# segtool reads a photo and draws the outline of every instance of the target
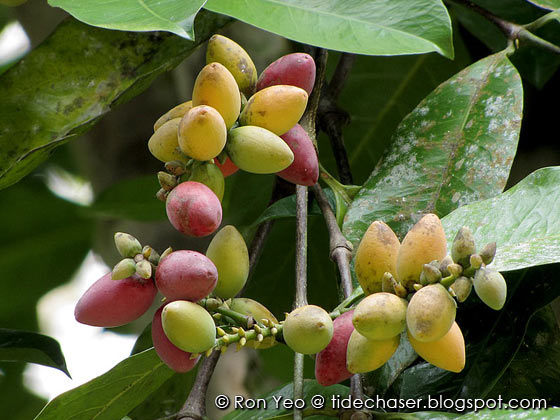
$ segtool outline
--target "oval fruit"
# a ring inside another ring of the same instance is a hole
[[[279,136],[287,132],[299,121],[303,114],[307,105],[308,95],[304,90],[294,86],[282,85],[277,85],[266,88],[254,94],[249,100],[239,118],[240,125],[247,126],[247,125],[262,127],[270,131]]]
[[[218,160],[219,159],[215,159],[215,163],[222,173],[224,177],[225,178],[233,174],[239,170],[239,168],[233,163],[229,157],[228,156],[222,165]]]
[[[150,138],[148,142],[148,148],[151,154],[159,160],[163,162],[178,161],[186,162],[190,159],[182,153],[179,147],[177,131],[181,120],[179,117],[165,122]]]
[[[301,125],[297,124],[293,128],[281,136],[293,153],[294,159],[291,165],[287,168],[277,173],[278,176],[292,183],[300,185],[311,186],[317,183],[319,174],[319,165],[316,151],[313,143]]]
[[[222,201],[225,189],[225,181],[222,172],[214,163],[204,162],[194,166],[194,167],[188,179],[189,181],[193,181],[201,183],[205,185],[213,191],[221,202]]]
[[[155,122],[154,127],[154,132],[156,131],[166,122],[176,118],[182,118],[192,107],[192,101],[188,101],[180,104],[176,106],[164,114]]]
[[[499,310],[502,309],[505,303],[507,295],[507,285],[503,276],[496,270],[489,268],[481,268],[476,271],[473,282],[475,291],[478,296],[486,305],[495,310]]]
[[[261,74],[257,83],[257,90],[261,90],[270,86],[277,85],[290,85],[298,87],[304,90],[310,95],[315,83],[316,72],[316,68],[314,60],[310,55],[303,53],[293,53],[281,57],[267,67]]]
[[[286,343],[290,348],[296,352],[304,354],[315,354],[327,347],[333,335],[333,323],[328,313],[323,309],[314,305],[306,305],[292,311],[288,316],[283,325],[283,336]]]
[[[377,369],[385,364],[389,360],[396,350],[400,341],[399,335],[386,340],[372,340],[368,339],[362,335],[355,329],[351,335],[348,343],[347,354],[347,367],[349,372],[354,373],[366,373]]]
[[[186,155],[200,161],[210,160],[217,156],[223,149],[225,145],[227,137],[227,132],[224,120],[218,111],[209,106],[204,105],[200,105],[192,108],[181,120],[178,129],[178,143],[182,152]]]
[[[393,294],[384,292],[380,292],[368,296],[361,301],[356,307],[354,311],[353,324],[357,331],[368,339],[377,340],[386,340],[399,334],[405,330],[406,324],[407,301]]]
[[[423,287],[414,294],[408,305],[406,319],[409,332],[416,340],[423,342],[429,342],[437,340],[443,337],[449,330],[453,324],[456,314],[456,305],[454,300],[447,291],[441,284],[437,283]]]
[[[262,323],[265,318],[275,324],[279,324],[277,318],[262,304],[254,300],[247,298],[234,298],[229,305],[230,309],[245,315],[254,317],[255,321]],[[266,349],[272,347],[277,344],[274,336],[269,336],[260,342],[253,340],[248,341],[246,345],[249,347],[257,349]]]
[[[382,280],[385,272],[389,272],[396,278],[396,273],[397,257],[400,245],[398,238],[389,226],[381,221],[374,221],[368,228],[361,241],[356,252],[355,263],[355,271],[360,285],[366,294],[378,293],[382,291]]]

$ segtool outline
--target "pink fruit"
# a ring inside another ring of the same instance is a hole
[[[175,371],[181,373],[189,372],[196,364],[201,357],[198,357],[191,359],[191,353],[183,351],[170,342],[165,334],[162,325],[161,314],[166,303],[159,308],[154,315],[152,322],[151,331],[153,344],[156,352],[162,361]]]
[[[199,237],[206,236],[212,233],[219,227],[222,217],[222,210],[220,201],[213,191],[205,185],[201,183],[193,181],[188,181],[180,184],[171,191],[166,201],[166,210],[168,218],[172,225],[179,231],[185,235]]]
[[[110,272],[96,281],[82,296],[76,305],[74,314],[77,321],[84,324],[109,328],[124,325],[137,319],[148,310],[155,298],[157,290],[152,279],[145,280],[136,274],[130,277],[120,280],[112,280]]]
[[[314,59],[309,55],[304,53],[294,53],[283,56],[269,65],[261,74],[257,83],[257,89],[258,91],[270,86],[277,85],[290,85],[299,87],[303,89],[310,95],[314,85],[316,70]]]
[[[313,144],[306,132],[298,123],[294,127],[280,137],[285,141],[294,154],[294,159],[292,164],[287,168],[277,173],[277,175],[286,180],[295,184],[311,186],[317,182],[319,174],[319,167],[317,155]]]
[[[239,170],[239,168],[233,163],[229,157],[227,157],[224,163],[222,164],[221,165],[217,159],[214,160],[215,163],[221,171],[224,177],[227,177],[233,174]]]
[[[187,250],[182,250],[173,252],[161,260],[156,271],[156,284],[160,292],[169,299],[175,300],[179,299],[182,300],[197,301],[205,297],[210,294],[217,284],[218,276],[217,268],[209,258],[199,252]]]
[[[315,376],[318,383],[324,386],[329,386],[344,381],[353,375],[347,370],[346,363],[347,345],[354,328],[352,321],[353,310],[343,314],[335,319],[333,323],[334,330],[332,339],[327,347],[317,354],[315,362]]]

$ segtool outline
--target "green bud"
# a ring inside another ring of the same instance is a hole
[[[178,161],[170,161],[165,163],[165,168],[167,172],[178,177],[188,172],[184,162]]]
[[[450,275],[452,275],[456,277],[460,276],[463,270],[462,266],[458,264],[454,263],[448,265],[447,270],[449,271]]]
[[[214,298],[209,298],[207,299],[206,300],[206,304],[205,306],[207,310],[214,311],[222,305],[222,301]]]
[[[442,277],[442,275],[439,269],[430,264],[424,264],[423,266],[422,273],[424,276],[428,284],[432,284],[436,283],[440,281]]]
[[[471,230],[467,227],[463,226],[459,230],[456,235],[452,245],[452,249],[451,254],[453,261],[460,264],[464,267],[468,267],[469,259],[470,255],[476,253],[475,241]]]
[[[499,310],[504,306],[507,295],[507,285],[503,276],[496,270],[489,268],[481,268],[476,271],[473,282],[476,293],[483,302],[491,308],[495,310]]]
[[[162,188],[161,188],[157,191],[156,196],[156,198],[161,201],[165,203],[167,199],[167,195],[169,194],[169,191],[167,191]]]
[[[125,257],[125,258],[129,257],[131,258],[138,254],[142,252],[142,247],[139,241],[133,236],[127,233],[117,232],[114,236],[114,241],[117,249],[121,256]]]
[[[139,276],[145,279],[149,279],[152,275],[152,267],[151,263],[147,260],[143,259],[136,264],[136,271]]]
[[[136,264],[132,258],[125,258],[115,265],[112,271],[112,276],[111,276],[113,280],[121,280],[130,277],[136,273]]]
[[[174,251],[173,250],[171,247],[169,247],[161,254],[160,259],[160,261]]]
[[[394,279],[391,273],[389,272],[385,272],[382,278],[382,290],[383,292],[394,293],[393,283]]]
[[[159,171],[157,175],[160,186],[166,191],[170,191],[177,186],[177,177],[168,173],[163,171]]]
[[[455,296],[459,302],[463,302],[467,299],[471,292],[472,288],[472,281],[468,277],[462,276],[455,280],[455,281],[450,287],[450,291],[452,290],[454,292]]]
[[[486,265],[490,264],[493,260],[495,256],[496,252],[496,242],[492,242],[485,245],[482,249],[479,254],[481,256],[482,260]]]
[[[392,282],[394,293],[398,296],[402,298],[404,298],[406,297],[408,293],[406,289],[401,283],[396,281],[397,280],[392,279]]]
[[[483,262],[482,257],[478,254],[471,254],[469,262],[470,262],[470,266],[475,269],[479,269],[482,266]]]
[[[412,285],[414,286],[413,287],[415,291],[417,291],[421,289],[424,285],[416,283]]]
[[[439,267],[439,269],[442,274],[442,276],[446,277],[450,275],[449,271],[448,270],[448,265],[453,264],[453,260],[450,255],[448,255],[440,262]]]

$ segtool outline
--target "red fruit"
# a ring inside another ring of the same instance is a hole
[[[156,295],[157,290],[152,279],[145,280],[136,274],[130,277],[120,280],[112,280],[110,272],[99,279],[85,292],[76,305],[74,314],[77,321],[84,324],[109,328],[124,325],[137,319],[149,309]]]
[[[227,177],[233,174],[239,170],[239,168],[233,163],[229,157],[227,157],[224,163],[222,164],[221,165],[217,159],[214,160],[215,163],[221,171],[224,177]]]
[[[196,364],[201,356],[191,359],[192,353],[186,352],[173,345],[165,334],[162,325],[161,314],[164,307],[168,302],[158,309],[154,315],[152,322],[151,331],[153,344],[156,352],[162,361],[173,370],[180,373],[184,373],[190,371]]]
[[[193,181],[188,181],[180,184],[171,191],[166,201],[166,210],[168,218],[172,225],[179,231],[185,235],[199,237],[206,236],[214,232],[220,225],[222,218],[222,209],[220,201],[213,191],[205,185],[201,183]]]
[[[261,74],[257,83],[257,90],[261,90],[267,87],[275,85],[290,85],[299,87],[303,89],[310,95],[314,85],[316,72],[315,62],[310,55],[303,53],[294,53],[283,56],[269,65]]]
[[[182,300],[197,301],[210,294],[217,284],[218,276],[217,268],[209,258],[199,252],[187,250],[181,250],[173,252],[161,260],[156,271],[156,284],[160,292],[169,299],[175,300],[179,299]]]
[[[343,314],[335,319],[333,323],[334,330],[332,339],[327,347],[317,354],[315,362],[315,376],[318,383],[324,386],[329,386],[344,381],[353,375],[347,370],[346,363],[347,345],[354,328],[352,321],[353,310]]]
[[[317,155],[313,144],[306,132],[298,123],[294,127],[280,137],[288,144],[294,155],[293,163],[287,168],[277,173],[278,176],[292,183],[307,186],[312,186],[317,182],[319,174],[319,165]]]

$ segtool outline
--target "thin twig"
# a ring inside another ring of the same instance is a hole
[[[315,58],[316,68],[316,77],[314,87],[308,102],[307,109],[299,124],[305,129],[305,130],[313,142],[317,151],[316,130],[317,109],[318,109],[325,76],[326,67],[328,56],[327,50],[320,48],[316,50]]]

